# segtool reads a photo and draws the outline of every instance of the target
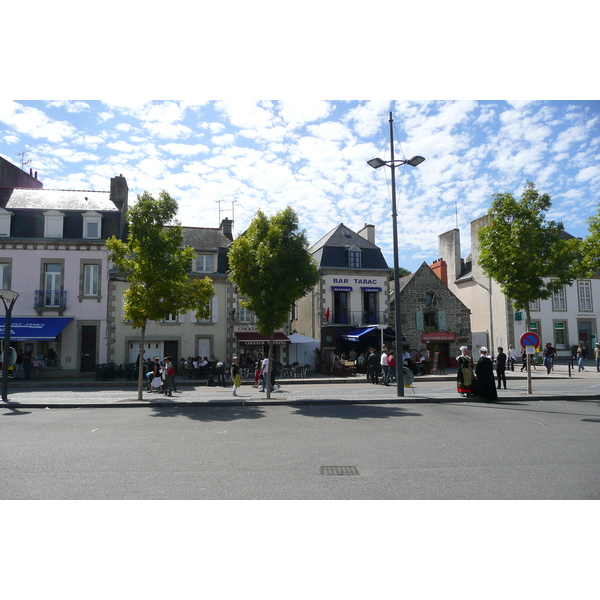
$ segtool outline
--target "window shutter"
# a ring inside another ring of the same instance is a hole
[[[445,311],[438,311],[438,329],[441,331],[446,330],[447,326],[446,325],[446,318]]]
[[[218,323],[218,298],[214,295],[211,301],[211,319],[212,323]]]
[[[190,310],[192,311],[189,311],[190,321],[190,323],[197,323],[196,314],[194,310]]]
[[[417,330],[424,330],[424,323],[423,312],[421,311],[416,311],[416,326]]]
[[[185,313],[183,314],[179,314],[178,317],[178,322],[181,323],[185,323]]]

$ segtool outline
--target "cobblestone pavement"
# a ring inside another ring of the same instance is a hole
[[[404,388],[404,396],[398,396],[395,383],[387,387],[367,382],[364,376],[344,379],[328,379],[322,376],[314,376],[299,380],[281,379],[281,388],[273,392],[270,399],[246,381],[235,398],[230,387],[208,387],[200,381],[178,381],[178,392],[171,397],[144,391],[142,401],[138,401],[136,383],[122,381],[98,382],[91,380],[61,380],[9,381],[8,403],[0,403],[0,407],[36,407],[121,406],[126,407],[156,405],[215,405],[330,403],[449,402],[481,402],[479,398],[464,398],[457,394],[455,384],[455,373],[448,369],[446,375],[431,375],[416,377],[412,388]],[[558,365],[550,376],[542,366],[532,372],[533,395],[527,395],[526,373],[516,370],[507,374],[508,390],[499,390],[499,401],[558,399],[563,398],[593,399],[600,398],[600,375],[590,361],[584,372],[571,371],[570,376],[567,365]]]

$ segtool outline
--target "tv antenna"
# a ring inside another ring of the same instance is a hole
[[[231,211],[232,213],[232,222],[234,222],[235,206],[236,201],[237,203],[237,198],[233,197],[235,198],[231,201],[231,209],[221,209],[221,202],[225,201],[220,199],[218,200],[214,201],[218,203],[219,211],[219,227],[221,223],[221,212],[227,212]]]
[[[22,170],[26,170],[24,168],[24,166],[31,163],[33,161],[29,160],[25,160],[25,154],[30,151],[23,151],[22,153],[18,153],[17,156],[21,157],[21,160]]]

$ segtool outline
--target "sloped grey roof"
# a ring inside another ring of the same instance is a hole
[[[16,209],[55,210],[64,211],[68,210],[81,211],[93,210],[98,211],[113,211],[120,212],[119,209],[111,199],[109,191],[69,190],[56,190],[21,188],[0,189],[0,206],[7,210]]]
[[[330,247],[341,247],[356,246],[361,249],[372,249],[379,250],[379,247],[369,241],[351,230],[342,223],[341,223],[310,248],[310,252],[314,254],[318,250],[325,246]]]
[[[197,250],[211,251],[215,251],[220,248],[228,247],[231,243],[231,239],[224,235],[220,228],[185,227],[183,227],[184,245],[192,247]]]

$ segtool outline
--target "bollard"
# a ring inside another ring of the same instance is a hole
[[[570,378],[571,376],[571,363],[569,360],[568,365],[568,374]]]

